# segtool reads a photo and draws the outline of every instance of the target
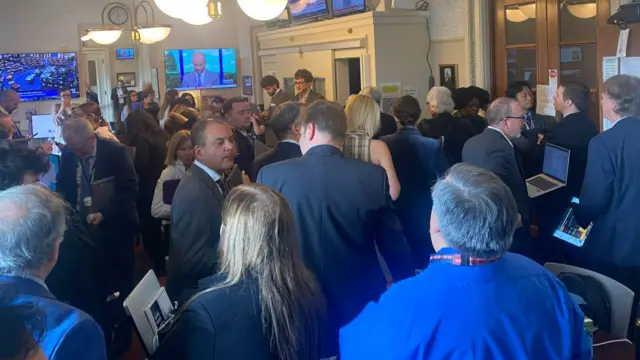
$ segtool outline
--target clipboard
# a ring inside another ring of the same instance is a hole
[[[115,192],[115,177],[112,176],[95,181],[91,183],[92,196],[91,201],[91,208],[93,212],[99,212],[104,209],[114,196]]]

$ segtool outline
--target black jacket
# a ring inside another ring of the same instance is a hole
[[[252,171],[250,175],[252,181],[255,181],[260,170],[264,167],[271,164],[293,158],[297,158],[302,156],[299,144],[286,141],[282,141],[277,143],[273,149],[264,153],[254,160]]]
[[[381,113],[380,122],[380,128],[374,137],[375,140],[381,137],[394,134],[398,131],[398,127],[396,121],[394,117],[390,115],[385,113]]]
[[[243,171],[248,175],[252,173],[253,162],[255,158],[255,148],[253,142],[254,141],[249,134],[242,132],[234,128],[235,143],[237,154],[235,161],[241,171]]]
[[[455,117],[449,113],[441,113],[431,119],[422,121],[418,124],[418,128],[423,136],[443,141],[442,146],[445,157],[451,166],[456,164],[462,161],[462,150],[464,145],[468,139],[475,135],[475,131],[468,119]]]

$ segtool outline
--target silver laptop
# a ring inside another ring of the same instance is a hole
[[[526,180],[528,195],[531,199],[560,188],[566,186],[568,174],[570,155],[570,150],[548,143],[545,146],[543,165],[543,173],[530,178]]]

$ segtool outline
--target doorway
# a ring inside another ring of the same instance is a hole
[[[114,121],[114,117],[111,100],[111,91],[109,59],[107,49],[92,49],[86,48],[82,50],[82,59],[85,71],[85,82],[91,85],[92,89],[98,96],[101,111],[105,119],[110,122]]]
[[[349,96],[353,94],[357,94],[362,90],[361,58],[342,58],[335,60],[335,73],[336,95],[336,101],[341,104],[345,104]]]

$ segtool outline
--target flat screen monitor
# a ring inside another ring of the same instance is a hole
[[[115,50],[116,52],[116,60],[130,60],[135,59],[135,53],[133,48],[119,48]]]
[[[0,54],[0,90],[14,89],[18,93],[22,101],[33,101],[59,99],[59,88],[69,88],[73,98],[80,98],[78,72],[77,53],[26,53],[24,54]]]
[[[365,10],[365,0],[332,0],[332,13],[334,17],[347,15],[355,13],[364,12]]]
[[[43,115],[32,115],[31,121],[33,138],[38,139],[55,139],[57,129],[53,117],[53,115],[49,114]]]
[[[307,19],[311,18],[328,16],[329,14],[327,3],[327,0],[289,0],[289,7],[292,21],[298,21]]]
[[[165,67],[166,85],[169,89],[174,88],[178,90],[229,88],[238,86],[237,79],[236,50],[231,48],[221,48],[217,49],[165,50]]]

